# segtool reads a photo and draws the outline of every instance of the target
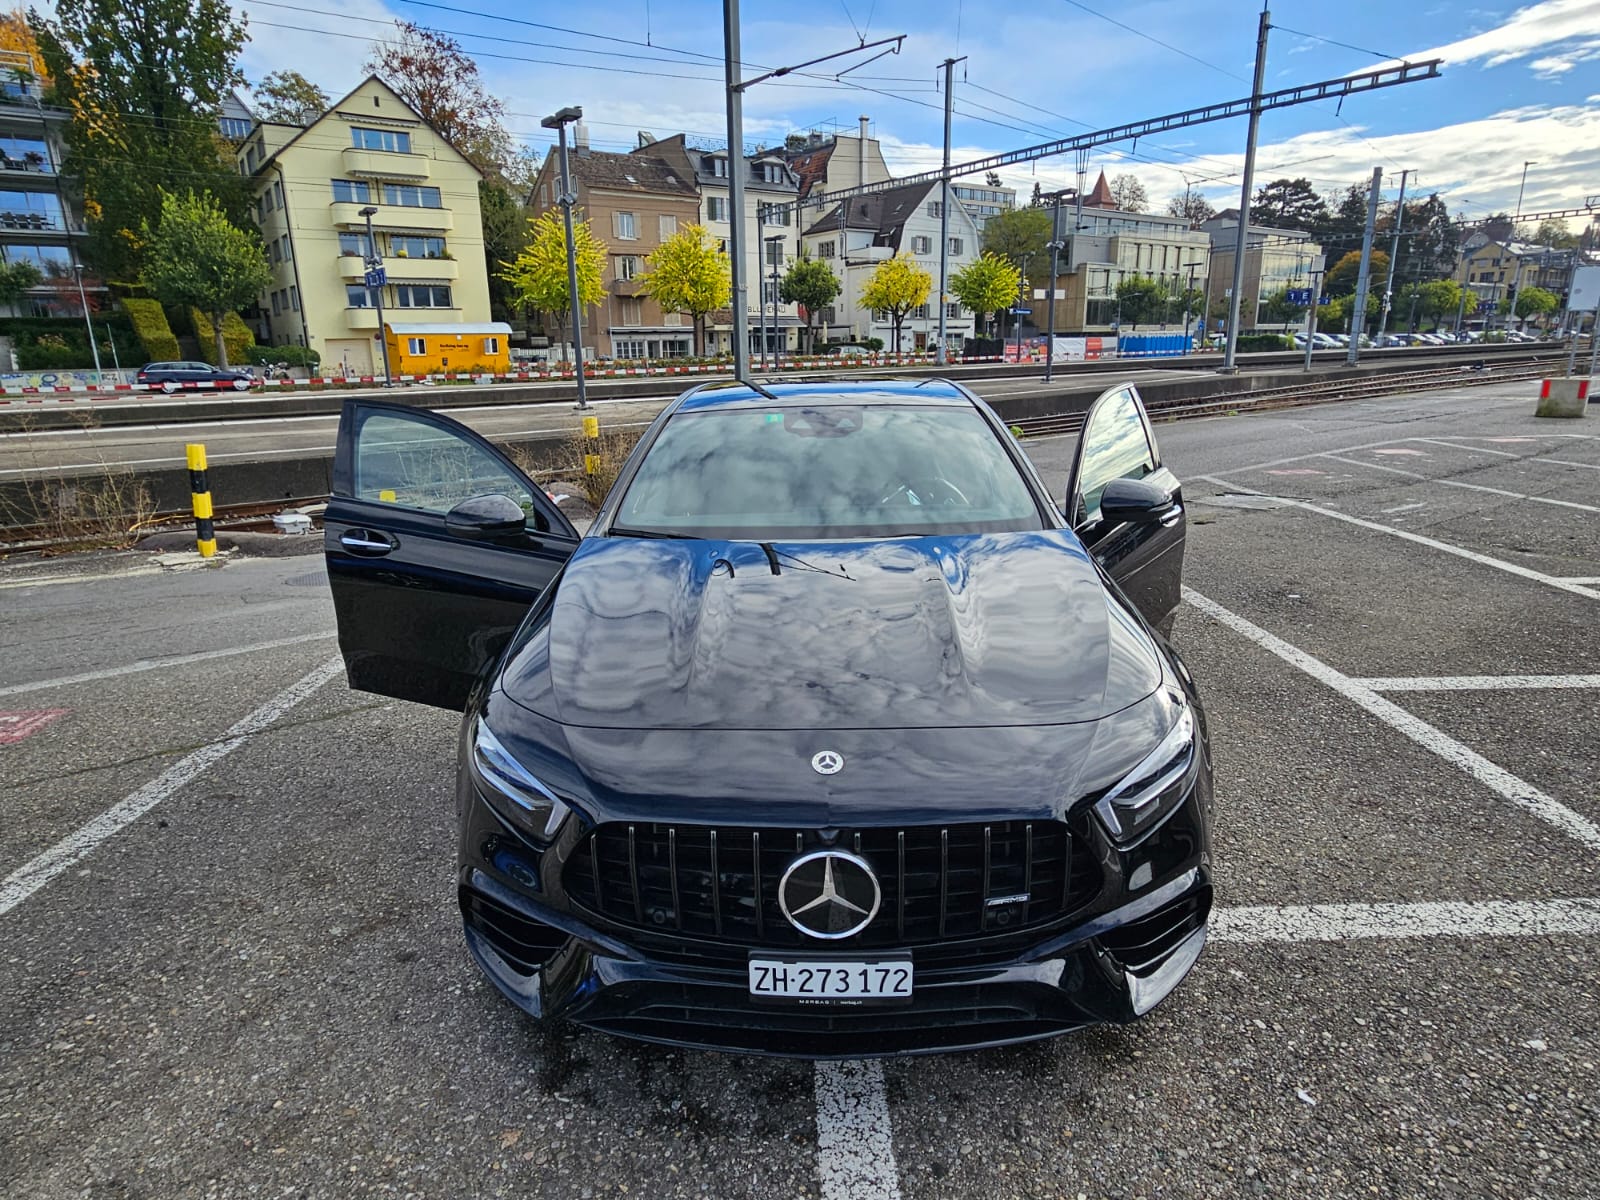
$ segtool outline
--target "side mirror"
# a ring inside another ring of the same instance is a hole
[[[1101,518],[1107,522],[1152,523],[1170,515],[1174,502],[1173,493],[1170,489],[1148,481],[1128,478],[1118,478],[1109,482],[1103,490],[1100,503]]]
[[[463,537],[488,539],[522,532],[526,526],[526,514],[522,506],[509,496],[501,494],[491,494],[467,498],[460,502],[445,515],[446,531]]]

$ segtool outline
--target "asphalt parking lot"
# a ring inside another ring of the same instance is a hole
[[[652,1048],[571,1030],[534,1028],[478,977],[463,948],[452,885],[454,716],[349,692],[337,667],[327,586],[318,557],[248,560],[184,572],[116,559],[46,578],[0,570],[0,1194],[19,1197],[405,1196],[1018,1197],[1594,1197],[1600,1188],[1600,635],[1600,425],[1536,420],[1528,383],[1158,426],[1165,458],[1186,484],[1190,529],[1185,598],[1174,638],[1206,696],[1216,758],[1218,907],[1211,944],[1186,984],[1142,1022],[1005,1050],[935,1058],[816,1065]],[[1074,442],[1039,438],[1027,448],[1059,493]]]

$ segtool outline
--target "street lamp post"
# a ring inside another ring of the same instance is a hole
[[[1052,380],[1053,371],[1055,328],[1055,304],[1059,264],[1059,253],[1067,244],[1061,240],[1060,222],[1062,201],[1067,193],[1059,190],[1054,196],[1052,220],[1052,239],[1046,247],[1051,253],[1050,277],[1048,285],[1047,312],[1047,346],[1044,379],[1047,383]]]
[[[1184,330],[1184,354],[1188,355],[1192,348],[1190,340],[1191,300],[1194,289],[1194,274],[1197,264],[1192,262],[1187,266],[1188,277],[1185,291]]]
[[[1532,165],[1537,165],[1537,160],[1524,161],[1518,198],[1514,216],[1521,216],[1523,199],[1528,169]],[[1515,238],[1515,227],[1513,226],[1512,238]]]
[[[368,252],[366,263],[366,278],[369,294],[374,300],[378,327],[377,337],[380,343],[385,387],[393,387],[388,348],[383,316],[382,292],[385,285],[382,274],[383,259],[377,252],[372,218],[379,210],[370,205],[358,211],[365,218]],[[379,273],[380,283],[376,286],[370,284],[375,272]]]
[[[1015,325],[1015,336],[1017,351],[1017,363],[1022,363],[1022,319],[1024,314],[1020,311],[1023,298],[1027,296],[1028,287],[1027,264],[1033,255],[1029,253],[1021,254],[1022,264],[1022,272],[1019,284],[1019,299],[1014,307]]]
[[[572,188],[569,167],[566,126],[582,119],[582,107],[569,106],[541,120],[541,127],[557,129],[561,178],[561,191],[558,202],[563,211],[569,288],[569,315],[575,364],[575,375],[578,398],[577,410],[588,409],[580,319],[582,306],[579,294],[572,211],[577,198]]]
[[[82,279],[83,270],[82,265],[74,261],[72,268],[75,276],[85,321],[96,374],[96,380],[100,383],[101,363]]]

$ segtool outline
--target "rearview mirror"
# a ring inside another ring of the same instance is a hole
[[[1117,478],[1107,483],[1101,495],[1100,512],[1102,520],[1109,522],[1123,522],[1142,523],[1158,521],[1170,513],[1174,502],[1172,490],[1149,481],[1129,478]]]
[[[486,539],[522,532],[526,525],[526,513],[518,502],[505,494],[491,494],[468,498],[460,502],[445,515],[446,531],[460,536]]]

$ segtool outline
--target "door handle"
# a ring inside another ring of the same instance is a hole
[[[1160,518],[1159,524],[1164,528],[1170,528],[1179,523],[1183,517],[1183,506],[1175,504],[1167,514]]]
[[[354,529],[345,532],[340,538],[341,546],[363,556],[381,556],[389,553],[399,545],[395,540],[384,534],[362,529]]]

